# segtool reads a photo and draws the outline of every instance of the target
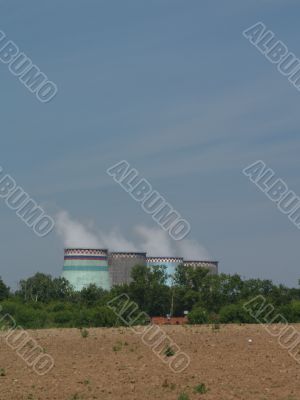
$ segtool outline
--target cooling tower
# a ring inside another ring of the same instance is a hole
[[[76,291],[79,291],[88,285],[93,284],[106,290],[110,290],[111,286],[109,272],[107,254],[107,250],[97,249],[65,249],[64,258],[64,264],[62,276],[69,281]]]
[[[184,261],[184,266],[189,266],[195,268],[204,268],[209,269],[211,275],[212,274],[218,274],[218,262],[216,261],[201,261],[197,260],[195,261]]]
[[[169,287],[173,284],[173,277],[176,271],[177,266],[181,264],[183,264],[183,258],[177,257],[148,257],[147,260],[147,265],[152,267],[159,266],[166,266],[167,268],[166,272],[168,276],[167,282],[166,282]]]
[[[130,283],[132,279],[131,278],[131,274],[132,268],[136,265],[141,265],[146,266],[146,253],[140,252],[113,252],[109,254],[108,260],[110,271],[112,285],[117,285],[125,283]]]

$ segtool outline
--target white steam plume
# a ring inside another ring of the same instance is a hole
[[[143,226],[136,226],[135,231],[140,237],[142,241],[142,248],[146,249],[148,256],[170,256],[174,255],[174,251],[173,251],[170,239],[166,232],[161,229],[157,228],[150,228]]]
[[[120,231],[116,228],[107,233],[106,232],[93,230],[91,226],[85,226],[80,222],[71,218],[67,211],[60,211],[56,217],[56,229],[59,236],[63,239],[65,247],[94,248],[105,248],[111,251],[126,251],[130,252],[141,251],[147,252],[148,256],[156,256],[169,257],[173,256],[182,257],[188,260],[210,260],[211,258],[206,249],[194,240],[185,239],[180,241],[173,241],[166,232],[159,228],[149,228],[145,226],[136,226],[134,230],[139,239],[137,245],[129,241],[122,235]]]
[[[98,232],[101,243],[103,243],[103,246],[111,251],[119,251],[132,252],[136,252],[137,250],[136,246],[123,237],[120,231],[116,228],[111,231],[111,232],[108,233]]]
[[[101,231],[93,232],[91,226],[85,226],[80,222],[72,219],[66,211],[61,211],[56,216],[56,229],[59,236],[63,239],[65,247],[94,248],[107,248],[112,251],[137,251],[135,245],[124,238],[117,228],[108,233],[105,233]]]
[[[101,247],[99,240],[95,234],[91,232],[82,224],[80,222],[70,218],[69,214],[65,211],[60,211],[56,216],[56,229],[59,236],[63,239],[65,247],[93,248],[97,248]]]
[[[143,240],[143,248],[146,248],[149,256],[173,256],[182,257],[187,260],[207,260],[211,259],[209,253],[203,246],[199,244],[194,240],[185,239],[180,241],[175,241],[171,239],[167,232],[164,231],[159,228],[150,228],[143,226],[139,226],[135,228],[135,230]]]
[[[182,258],[183,257],[186,260],[200,260],[202,261],[211,260],[211,257],[207,250],[204,247],[194,240],[186,239],[179,241],[177,243],[178,252]]]

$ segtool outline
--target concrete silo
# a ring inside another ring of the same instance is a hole
[[[131,274],[132,268],[136,265],[141,265],[146,266],[147,264],[146,257],[146,253],[142,252],[113,252],[109,254],[108,260],[112,285],[117,285],[125,283],[129,283],[133,280],[131,278]]]
[[[184,264],[184,266],[189,266],[195,268],[204,268],[209,269],[210,272],[208,273],[213,274],[218,274],[218,262],[216,261],[202,261],[198,260],[192,261],[186,261],[185,259]]]
[[[166,272],[168,276],[167,282],[166,282],[168,286],[172,286],[173,282],[173,277],[176,271],[176,268],[181,264],[183,264],[183,258],[179,257],[148,257],[147,260],[147,265],[151,267],[160,266],[166,266]]]
[[[109,271],[107,250],[99,249],[73,249],[67,248],[64,253],[64,264],[62,276],[69,281],[76,291],[79,291],[88,285],[93,284],[106,290],[110,290],[111,286]]]

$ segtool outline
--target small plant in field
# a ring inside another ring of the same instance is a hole
[[[184,392],[183,392],[179,395],[178,400],[190,400],[189,395]]]
[[[213,331],[217,331],[220,330],[221,326],[219,322],[216,322],[212,324],[212,329]]]
[[[122,350],[123,345],[122,342],[117,342],[117,344],[113,346],[113,350],[114,352],[118,352],[118,351]]]
[[[195,393],[204,394],[208,392],[208,390],[205,385],[204,383],[200,383],[202,384],[197,384],[199,385],[195,386],[194,391]]]
[[[168,346],[165,350],[164,354],[168,357],[170,357],[174,356],[175,352],[172,348],[173,347]]]
[[[162,385],[163,388],[171,388],[169,389],[174,390],[176,386],[174,383],[169,383],[167,379],[165,379]]]
[[[82,399],[82,395],[81,397],[78,393],[76,393],[70,397],[70,400],[81,400]]]
[[[89,335],[89,333],[87,329],[81,329],[80,332],[81,330],[81,334],[82,338],[87,338]]]
[[[168,380],[166,379],[165,379],[162,385],[163,388],[168,388],[169,386]]]
[[[0,376],[2,377],[6,376],[6,372],[4,368],[0,368]]]

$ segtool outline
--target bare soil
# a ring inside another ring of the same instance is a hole
[[[55,367],[44,376],[37,375],[6,343],[4,338],[0,338],[0,376],[0,396],[0,400],[83,400],[100,399],[111,400],[178,399],[180,393],[185,392],[189,399],[218,400],[236,399],[275,400],[300,400],[300,365],[289,355],[288,351],[279,345],[277,339],[269,335],[261,325],[222,325],[219,330],[214,331],[211,326],[162,326],[167,333],[191,359],[189,367],[183,372],[176,374],[165,364],[142,342],[140,337],[127,328],[108,328],[88,329],[89,335],[84,339],[79,329],[59,329],[27,331],[55,360]],[[194,388],[203,382],[209,390],[204,394],[194,393]],[[294,325],[299,332],[300,325]]]

